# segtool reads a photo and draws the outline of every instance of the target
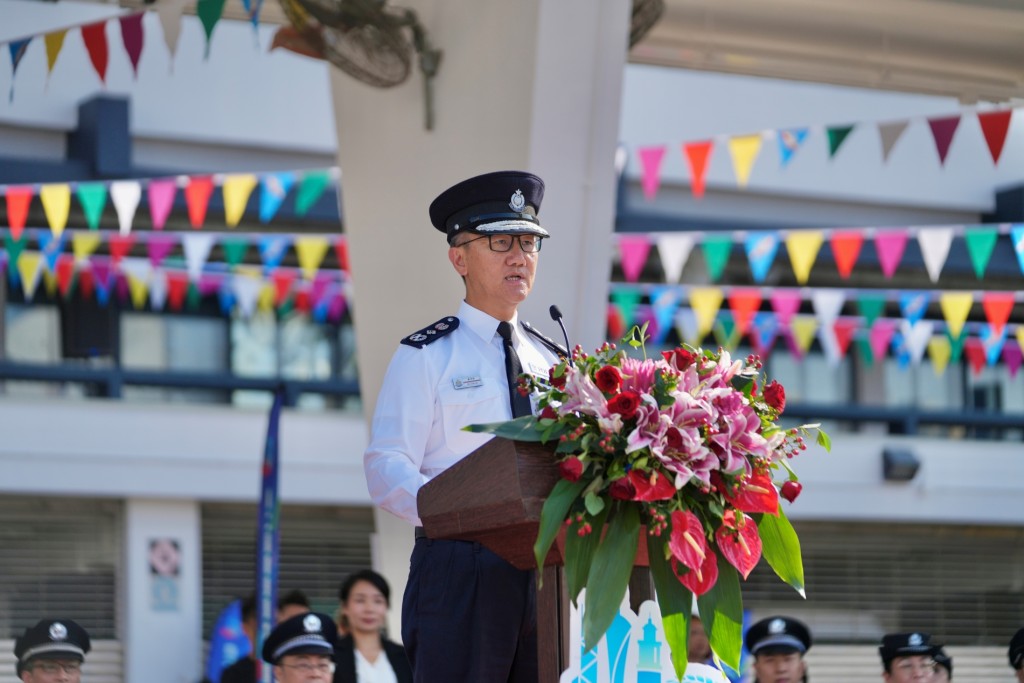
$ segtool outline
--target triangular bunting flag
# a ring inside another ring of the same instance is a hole
[[[132,304],[136,310],[142,309],[146,306],[149,290],[149,283],[152,273],[152,266],[148,260],[140,258],[127,258],[120,264],[120,270],[126,275]]]
[[[907,232],[902,230],[891,230],[889,231],[879,231],[875,236],[875,244],[882,271],[886,278],[892,277],[902,258],[908,238]]]
[[[169,272],[166,277],[167,289],[167,300],[172,310],[177,311],[181,310],[184,304],[187,293],[189,289],[189,278],[185,273],[175,272]]]
[[[933,321],[927,320],[921,320],[911,325],[906,321],[901,322],[901,331],[904,347],[909,355],[910,361],[915,365],[919,364],[927,347],[928,341],[932,338],[934,327]]]
[[[343,237],[340,237],[334,241],[334,247],[339,268],[346,273],[350,273],[348,252],[347,245],[347,239]]]
[[[745,242],[745,247],[754,282],[764,282],[777,254],[779,243],[779,233],[774,231],[757,231],[748,233]]]
[[[751,339],[756,352],[760,356],[765,357],[769,355],[777,337],[778,333],[779,324],[777,316],[773,313],[769,312],[757,312],[754,317],[751,332]]]
[[[964,237],[966,245],[977,279],[983,279],[986,270],[998,238],[998,232],[995,228],[971,227],[966,227]]]
[[[788,327],[793,316],[799,311],[802,301],[799,291],[791,290],[773,289],[770,298],[772,308],[778,319],[779,326]]]
[[[237,274],[231,280],[231,287],[237,301],[240,313],[245,318],[249,318],[254,314],[259,294],[263,286],[263,282],[262,278],[247,275]]]
[[[980,338],[984,349],[986,362],[990,366],[994,365],[998,360],[1002,352],[1007,336],[1007,330],[1004,324],[998,331],[992,325],[986,324],[981,328]]]
[[[672,327],[681,294],[679,288],[674,286],[660,286],[652,289],[650,293],[650,303],[657,330],[652,335],[652,342],[656,345],[662,344]]]
[[[189,181],[185,188],[185,194],[189,217],[191,226],[196,229],[202,227],[205,221],[208,205],[213,189],[213,179],[208,176],[194,176],[189,178]],[[206,3],[217,0],[201,0]]]
[[[619,238],[619,250],[623,274],[628,282],[636,282],[639,278],[646,263],[650,248],[650,242],[646,236],[631,236],[625,235]]]
[[[147,191],[147,195],[152,223],[154,230],[163,230],[172,208],[177,189],[177,183],[175,179],[149,180]]]
[[[912,324],[923,318],[926,312],[931,299],[931,293],[928,291],[902,291],[899,296],[899,302],[901,314]]]
[[[984,345],[981,339],[974,337],[969,337],[964,344],[964,353],[973,376],[979,375],[984,368],[986,361],[986,355]]]
[[[322,261],[329,248],[329,241],[324,237],[316,237],[309,236],[295,238],[295,246],[298,262],[304,277],[307,281],[312,281],[315,277]]]
[[[927,349],[936,376],[942,376],[948,366],[951,355],[951,347],[949,339],[944,336],[934,336],[929,339]]]
[[[859,326],[859,320],[851,318],[839,318],[833,325],[833,329],[838,346],[840,359],[846,356],[855,333]]]
[[[835,323],[827,324],[822,323],[818,329],[817,337],[819,341],[822,353],[829,366],[834,368],[838,366],[842,360],[844,355],[844,349],[841,348],[835,325]]]
[[[32,300],[40,279],[42,268],[42,257],[40,253],[32,251],[24,251],[17,261],[17,268],[26,302]]]
[[[790,324],[792,339],[795,344],[795,355],[800,356],[806,355],[812,344],[818,328],[818,321],[813,316],[803,315],[798,315],[793,318]]]
[[[92,64],[101,81],[105,84],[105,78],[109,57],[106,30],[107,19],[97,22],[81,26],[81,34],[84,41]]]
[[[607,333],[610,340],[618,340],[623,338],[626,332],[625,325],[618,307],[615,304],[609,303],[607,313]],[[260,305],[262,310],[262,295]]]
[[[718,288],[698,288],[690,288],[689,295],[690,305],[694,312],[698,323],[697,337],[701,341],[710,333],[723,300],[723,291]]]
[[[153,273],[150,288],[149,297],[151,309],[155,311],[159,311],[164,309],[168,296],[168,282],[166,272],[160,269],[156,269]]]
[[[954,234],[953,227],[936,227],[934,228],[922,228],[918,233],[918,240],[927,271],[932,282],[937,282],[942,269],[948,257]]]
[[[808,136],[809,128],[786,129],[777,131],[777,136],[780,160],[780,166],[784,168],[788,165],[793,156]]]
[[[156,5],[156,11],[160,20],[166,45],[170,55],[170,60],[172,68],[181,28],[181,21],[185,6],[189,0],[160,0]]]
[[[147,252],[149,260],[154,269],[160,267],[177,242],[173,237],[169,236],[152,234],[148,237],[147,244]]]
[[[279,266],[286,252],[291,244],[291,238],[288,236],[268,236],[260,239],[259,244],[259,251],[265,268],[265,272],[271,272]]]
[[[295,174],[290,172],[269,173],[260,177],[260,187],[259,218],[261,222],[267,223],[274,217],[295,181]]]
[[[7,254],[7,269],[9,282],[13,285],[19,281],[19,270],[17,267],[18,262],[28,243],[28,236],[26,235],[21,237],[8,239],[4,240]]]
[[[128,235],[132,229],[135,214],[141,198],[141,184],[137,181],[124,180],[112,182],[110,186],[110,196],[115,207],[119,223],[119,231],[121,235]]]
[[[792,267],[798,283],[802,285],[806,283],[823,241],[823,232],[810,230],[812,231],[790,231],[786,238],[787,249]]]
[[[1012,342],[1004,344],[1002,354],[1003,360],[1007,367],[1011,378],[1015,378],[1024,358],[1024,354],[1019,344]]]
[[[951,335],[949,330],[947,328],[946,335],[949,339],[951,352],[950,361],[956,363],[960,361],[965,342],[969,335],[966,330],[962,331],[961,334],[955,337]]]
[[[719,280],[729,259],[733,244],[731,236],[709,236],[705,235],[701,246],[707,267],[710,280],[714,282]],[[1024,263],[1024,256],[1022,256],[1022,263]],[[1021,250],[1024,251],[1024,245]]]
[[[1011,229],[1011,242],[1015,253],[1017,257],[1019,266],[1022,272],[1024,272],[1024,225],[1014,225]]]
[[[886,304],[886,299],[884,296],[868,293],[860,293],[857,297],[857,305],[858,311],[864,319],[864,326],[868,328],[872,327],[877,319],[883,315]]]
[[[978,120],[993,161],[997,165],[1001,155],[1010,123],[1013,109],[1006,109],[999,111],[993,111],[978,114]]]
[[[753,134],[752,135],[734,136],[730,138],[728,143],[734,171],[738,186],[742,188],[747,186],[752,169],[762,145],[762,134]]]
[[[883,163],[887,162],[893,147],[900,138],[908,126],[909,122],[905,120],[901,121],[881,124],[878,127],[880,135],[882,147],[882,155]]]
[[[120,25],[123,45],[132,65],[134,76],[138,78],[138,66],[144,43],[144,32],[143,23],[144,11],[120,17]]]
[[[870,328],[869,333],[870,348],[874,359],[881,359],[885,357],[887,350],[891,344],[892,338],[898,326],[896,321],[889,319],[877,319]]]
[[[840,315],[846,300],[846,291],[835,289],[817,289],[812,292],[812,302],[816,317],[824,327],[830,327]]]
[[[6,190],[6,200],[8,223],[11,231],[11,235],[15,240],[19,239],[26,223],[33,192],[32,187],[20,186],[8,186]]]
[[[51,184],[41,186],[39,193],[47,220],[54,235],[58,235],[63,232],[67,224],[70,208],[70,187],[66,184]]]
[[[954,116],[927,119],[932,133],[941,165],[944,165],[945,159],[947,155],[954,135],[961,119],[960,115]]]
[[[107,189],[105,183],[80,183],[76,190],[76,194],[85,216],[87,225],[90,230],[98,230],[100,219],[107,200]]]
[[[47,267],[51,272],[55,270],[58,257],[62,254],[65,234],[54,236],[53,234],[41,233],[39,236],[39,247]]]
[[[950,337],[955,338],[959,337],[972,307],[973,303],[973,294],[969,292],[945,292],[940,295],[940,304],[943,315],[949,329]]]
[[[712,331],[717,345],[729,351],[733,351],[739,343],[740,335],[731,314],[727,313],[722,315],[717,318],[713,326]]]
[[[215,27],[221,18],[226,0],[197,0],[196,7],[196,14],[198,15],[203,26],[206,37],[206,45],[204,55],[204,60],[209,58],[212,34]]]
[[[44,39],[47,57],[47,78],[51,74],[53,70],[59,55],[62,50],[67,32],[67,28],[46,34]]]
[[[233,228],[237,226],[241,220],[250,196],[258,181],[256,175],[230,175],[225,177],[222,184],[222,191],[225,209],[225,221],[227,226]]]
[[[114,267],[117,267],[123,258],[128,255],[135,239],[130,235],[112,235],[109,239],[109,246],[111,258],[113,262]]]
[[[96,250],[102,241],[102,236],[98,234],[75,232],[72,235],[72,250],[75,261],[80,263],[86,261]]]
[[[641,167],[641,179],[644,196],[648,200],[654,200],[660,184],[661,165],[666,149],[665,145],[657,147],[640,147],[637,151]]]
[[[982,302],[987,321],[993,329],[995,333],[1002,333],[1003,329],[1008,321],[1013,308],[1015,304],[1015,295],[1011,292],[984,292],[982,295]]]
[[[60,295],[66,299],[69,295],[71,291],[71,287],[74,277],[74,271],[75,265],[73,256],[65,254],[59,257],[56,264],[55,273]]]
[[[840,148],[854,128],[854,124],[846,126],[828,127],[826,131],[829,145],[829,159],[834,158]]]
[[[691,191],[694,197],[698,199],[703,198],[705,191],[705,181],[708,163],[713,147],[713,140],[686,143],[683,146],[683,151],[689,167],[691,180]]]
[[[728,297],[729,307],[733,314],[737,330],[741,336],[747,334],[754,315],[759,310],[762,300],[760,289],[733,288]]]
[[[293,283],[296,277],[295,271],[285,270],[281,269],[276,271],[271,274],[271,279],[274,285],[275,291],[275,305],[279,307],[285,303],[290,295]]]
[[[701,341],[699,337],[699,324],[695,313],[692,308],[686,307],[680,307],[676,312],[674,319],[676,329],[680,340],[695,346],[699,346]]]
[[[304,174],[298,189],[295,201],[295,209],[298,216],[305,216],[312,207],[320,198],[324,192],[330,180],[330,174],[326,171],[312,171]]]
[[[857,260],[863,244],[864,237],[862,232],[856,231],[836,231],[830,235],[830,245],[838,272],[843,279],[848,279]]]
[[[202,275],[202,271],[214,243],[214,234],[186,234],[181,237],[189,280],[197,283]]]
[[[222,241],[221,245],[224,251],[224,257],[226,264],[233,268],[239,265],[243,259],[249,245],[248,239],[244,238],[227,238]]]
[[[665,277],[665,282],[676,284],[681,278],[684,266],[692,250],[694,241],[692,236],[687,234],[670,234],[666,235],[660,235],[655,239]]]
[[[12,41],[8,43],[12,64],[12,70],[11,83],[9,97],[10,101],[13,101],[14,93],[14,78],[19,64],[23,57],[32,38],[28,38]]]

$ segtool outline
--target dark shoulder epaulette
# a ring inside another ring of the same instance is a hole
[[[559,344],[534,328],[530,323],[523,321],[521,324],[525,331],[531,335],[544,346],[560,358],[568,358],[568,351]]]
[[[453,316],[448,316],[402,339],[400,343],[420,349],[449,334],[453,331],[458,328],[460,322],[458,318]]]

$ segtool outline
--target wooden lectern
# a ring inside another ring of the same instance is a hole
[[[422,487],[418,495],[418,508],[425,532],[429,538],[476,541],[520,569],[529,570],[536,567],[533,551],[544,501],[560,477],[551,445],[514,441],[497,436]],[[539,683],[556,683],[569,664],[569,601],[562,569],[561,540],[555,542],[545,561],[543,585],[537,596],[538,674]],[[649,572],[634,573],[630,586],[634,607],[652,595]],[[646,546],[638,556],[638,565],[646,565]]]

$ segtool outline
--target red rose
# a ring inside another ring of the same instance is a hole
[[[636,490],[632,482],[628,477],[623,477],[613,482],[609,488],[609,493],[611,497],[620,500],[633,500]]]
[[[598,387],[602,392],[610,394],[618,392],[621,386],[622,378],[619,370],[613,366],[604,366],[595,373],[595,381]]]
[[[559,463],[559,470],[562,477],[568,481],[575,482],[579,480],[584,470],[584,465],[580,459],[574,455]]]
[[[697,354],[691,352],[683,348],[677,348],[670,351],[663,351],[662,356],[668,364],[676,370],[683,371],[691,365],[697,360]]]
[[[781,488],[781,496],[792,504],[802,491],[802,484],[796,481],[786,481]]]
[[[608,405],[609,411],[620,415],[625,419],[630,419],[634,417],[640,404],[640,396],[635,392],[629,391],[619,393],[608,401]]]
[[[766,403],[780,414],[784,411],[785,405],[785,391],[783,386],[774,380],[764,389],[764,398]]]
[[[549,381],[551,386],[559,390],[564,389],[566,382],[566,375],[564,369],[561,375],[556,377],[555,372],[556,367],[549,369]]]

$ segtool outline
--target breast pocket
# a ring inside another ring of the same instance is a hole
[[[446,443],[449,450],[459,454],[466,454],[486,442],[491,435],[463,431],[463,428],[471,424],[498,422],[510,418],[507,406],[509,400],[504,386],[499,386],[498,382],[492,381],[478,387],[456,389],[450,385],[439,391],[440,407]]]

